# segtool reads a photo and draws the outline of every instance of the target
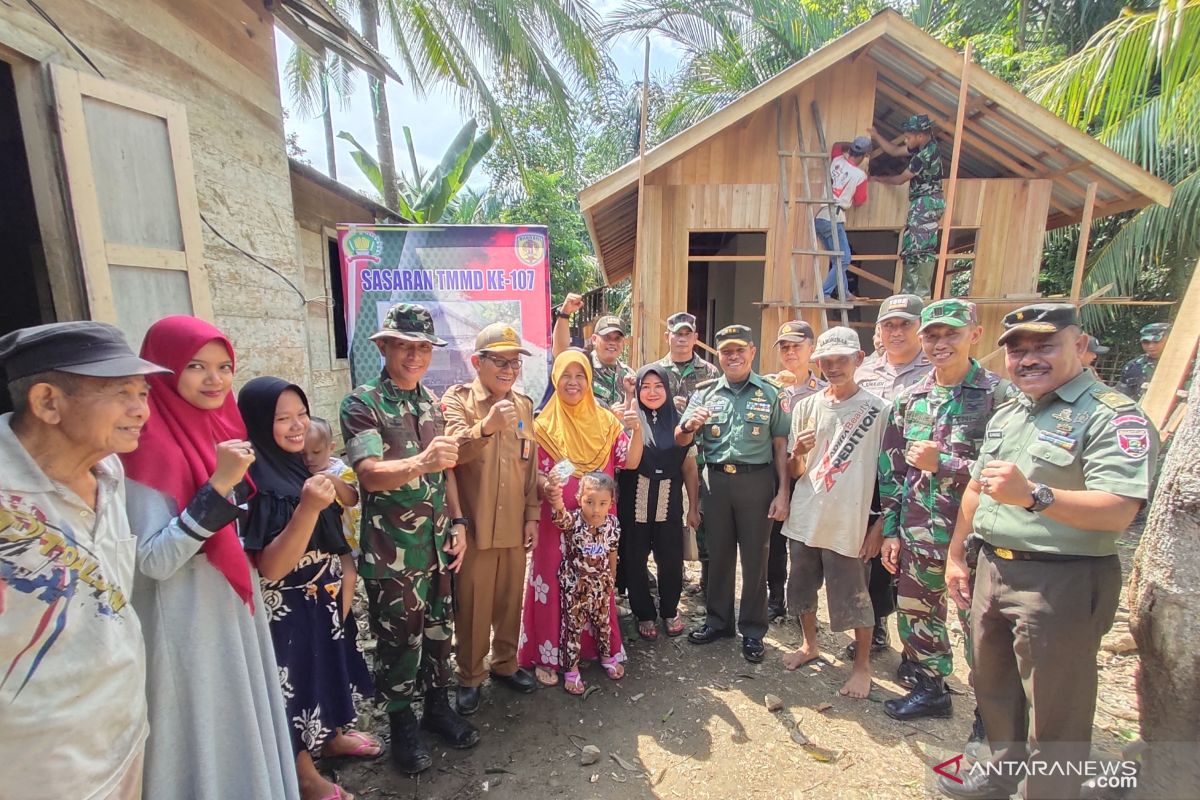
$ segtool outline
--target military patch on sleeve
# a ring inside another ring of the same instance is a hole
[[[1110,390],[1105,387],[1098,387],[1092,391],[1098,402],[1115,410],[1129,407],[1135,405],[1133,400],[1122,393]]]
[[[1149,431],[1144,428],[1122,428],[1117,430],[1118,445],[1122,452],[1133,459],[1141,459],[1146,457],[1149,451]]]
[[[1145,418],[1134,414],[1124,414],[1115,417],[1111,420],[1111,424],[1115,427],[1120,428],[1129,425],[1147,426],[1148,422]]]

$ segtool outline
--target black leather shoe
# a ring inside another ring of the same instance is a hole
[[[769,599],[768,606],[768,619],[774,621],[780,618],[786,618],[786,607],[785,602],[781,599]]]
[[[873,630],[871,652],[874,653],[880,652],[889,648],[890,643],[886,620],[877,620]]]
[[[536,681],[533,675],[523,669],[518,668],[512,675],[501,675],[494,672],[490,673],[493,680],[503,684],[513,690],[522,693],[530,693],[535,691],[537,687]]]
[[[763,641],[760,639],[752,637],[743,637],[742,644],[742,650],[744,658],[751,663],[761,663],[764,657],[765,649]]]
[[[432,758],[428,750],[422,742],[416,718],[411,708],[389,714],[391,758],[394,765],[401,771],[409,775],[414,775],[424,771],[432,766]]]
[[[883,703],[884,711],[889,717],[899,720],[909,720],[927,717],[936,718],[950,717],[952,713],[951,697],[942,678],[931,678],[923,673],[918,673],[916,686],[904,697],[887,700]]]
[[[922,673],[916,662],[903,658],[897,669],[897,681],[906,688],[911,689],[916,688],[918,681],[918,676]]]
[[[448,699],[448,690],[444,688],[436,688],[426,691],[423,715],[421,721],[421,727],[440,736],[451,747],[457,749],[468,749],[477,745],[481,739],[478,730],[450,706]]]
[[[977,774],[962,768],[956,779],[941,774],[937,783],[939,789],[945,796],[959,800],[1008,800],[1017,786],[998,783],[991,775]]]
[[[475,713],[478,709],[480,702],[481,692],[480,687],[475,687],[459,686],[456,691],[456,704],[459,715],[468,716]]]
[[[970,736],[964,749],[964,754],[972,759],[977,759],[979,750],[987,740],[986,733],[978,707],[977,705],[974,711],[974,721]]]
[[[687,637],[689,641],[694,644],[707,644],[719,639],[732,637],[732,633],[727,631],[715,629],[706,624],[703,624],[690,632]]]

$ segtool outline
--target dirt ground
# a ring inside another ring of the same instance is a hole
[[[881,702],[904,693],[894,676],[901,657],[892,618],[892,649],[873,658],[874,687],[868,700],[849,700],[836,693],[849,671],[843,650],[850,637],[822,629],[819,642],[827,663],[816,663],[789,674],[780,665],[781,654],[799,644],[800,632],[796,623],[771,625],[764,663],[752,666],[742,658],[738,640],[722,640],[706,646],[691,646],[684,637],[646,642],[637,637],[631,620],[622,621],[629,660],[625,679],[610,682],[596,664],[584,669],[584,681],[597,688],[584,699],[569,696],[559,687],[521,696],[499,685],[485,684],[480,710],[470,719],[482,730],[482,744],[467,753],[436,747],[434,767],[415,779],[396,773],[386,756],[374,761],[320,765],[347,790],[366,800],[393,798],[511,798],[518,800],[549,798],[842,798],[918,798],[934,796],[932,766],[960,753],[970,731],[974,702],[965,678],[961,635],[953,629],[956,674],[949,681],[955,694],[953,718],[900,723],[884,715]],[[1115,754],[1138,737],[1134,675],[1137,653],[1101,651],[1102,671],[1094,741],[1098,750]],[[1105,645],[1119,651],[1129,630],[1124,606]],[[360,719],[361,726],[387,738],[386,717],[376,714]],[[1138,534],[1131,531],[1122,541],[1122,558],[1127,576]],[[687,595],[683,612],[690,626],[702,620],[697,598]],[[599,747],[599,761],[581,766],[581,747]],[[764,702],[768,693],[781,699],[784,708],[771,713]],[[698,565],[689,565],[688,580],[698,579]]]

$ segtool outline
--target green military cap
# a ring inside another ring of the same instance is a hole
[[[1058,303],[1040,303],[1025,306],[1009,313],[1003,318],[1002,323],[1005,329],[996,343],[1001,345],[1014,334],[1021,333],[1050,334],[1079,324],[1077,310],[1074,305]]]
[[[933,123],[929,116],[925,114],[917,114],[909,117],[901,126],[902,132],[926,132],[931,131],[933,127]]]
[[[379,330],[370,336],[371,341],[383,338],[396,338],[410,341],[429,342],[436,346],[447,346],[447,342],[439,338],[435,333],[431,314],[423,305],[411,303],[397,303],[389,309]]]
[[[595,334],[602,336],[612,332],[619,332],[623,337],[627,335],[623,321],[620,317],[613,315],[607,315],[599,318],[596,322],[593,330]]]
[[[477,335],[475,342],[475,352],[493,351],[506,352],[518,352],[524,355],[531,355],[531,352],[523,347],[520,337],[512,326],[502,322],[497,322],[484,327]]]
[[[812,355],[812,360],[819,360],[823,358],[858,354],[862,351],[861,342],[857,333],[852,328],[841,326],[836,326],[827,330],[817,338],[816,346]]]
[[[718,350],[722,349],[725,345],[733,345],[748,346],[753,344],[752,339],[752,330],[747,326],[738,324],[734,324],[725,327],[716,332],[715,338],[716,346]]]
[[[813,341],[815,337],[811,325],[805,321],[801,320],[795,320],[784,323],[779,329],[778,334],[774,344],[777,345],[782,341],[796,342]]]
[[[918,330],[922,331],[933,325],[942,324],[957,328],[978,324],[977,312],[975,304],[958,298],[948,298],[932,302],[922,310],[920,317],[921,323]]]
[[[1101,344],[1097,337],[1089,335],[1088,346],[1088,351],[1097,355],[1103,355],[1110,352],[1110,348]]]
[[[686,311],[682,311],[671,315],[667,320],[667,330],[672,333],[676,333],[685,328],[693,332],[697,331],[696,321],[696,317]]]
[[[919,320],[925,302],[919,296],[911,294],[899,294],[887,298],[881,303],[877,320],[878,324],[888,319],[897,318],[908,320]]]
[[[1158,322],[1160,323],[1151,323],[1143,326],[1140,332],[1140,341],[1160,342],[1168,335],[1171,326],[1170,323]]]

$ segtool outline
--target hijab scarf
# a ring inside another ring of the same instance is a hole
[[[676,444],[674,437],[675,428],[679,423],[679,413],[671,396],[669,375],[665,367],[656,363],[643,366],[637,374],[636,386],[643,443],[642,458],[637,467],[637,473],[653,480],[680,480],[682,473],[682,465],[687,449]],[[656,375],[662,383],[666,400],[658,409],[650,409],[641,402],[640,394],[644,379],[651,374]]]
[[[556,388],[567,367],[572,364],[580,365],[585,375],[584,395],[576,405],[572,406],[564,402],[556,390],[534,422],[535,436],[539,444],[556,462],[568,458],[574,465],[577,478],[588,472],[602,469],[608,462],[614,445],[623,428],[616,416],[596,403],[592,388],[592,367],[589,357],[582,352],[568,350],[560,354],[554,361],[551,380]]]
[[[141,434],[138,449],[121,457],[129,478],[173,497],[179,512],[183,511],[216,469],[216,443],[246,437],[246,431],[231,390],[220,408],[211,411],[198,408],[178,394],[178,379],[201,348],[214,341],[223,345],[233,362],[234,350],[226,335],[210,324],[192,316],[171,316],[159,320],[146,332],[140,357],[173,370],[174,375],[148,375],[150,416]],[[250,567],[233,523],[210,535],[201,548],[210,564],[222,574],[242,601],[253,611],[253,589]]]

